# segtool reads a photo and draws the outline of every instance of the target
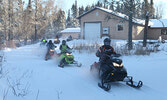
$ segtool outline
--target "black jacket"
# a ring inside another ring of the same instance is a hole
[[[46,45],[48,49],[54,49],[56,46],[52,43],[47,43],[47,45]]]
[[[99,60],[102,61],[104,61],[106,56],[104,55],[107,55],[116,54],[112,46],[106,46],[104,45],[100,47],[96,53],[96,56],[100,58]]]

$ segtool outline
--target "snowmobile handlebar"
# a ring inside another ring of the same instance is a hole
[[[110,55],[104,54],[101,56],[105,57],[103,56],[108,57],[111,59],[115,57],[117,58],[121,56],[121,54],[112,54]]]

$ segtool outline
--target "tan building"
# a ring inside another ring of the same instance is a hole
[[[86,39],[96,39],[100,38],[104,36],[108,36],[113,39],[118,39],[127,40],[128,38],[128,33],[129,27],[128,16],[124,14],[114,12],[111,10],[99,7],[96,7],[91,10],[79,16],[78,19],[80,20],[81,26],[81,38]],[[160,35],[161,37],[166,39],[167,35],[162,35],[162,32],[166,34],[167,32],[167,27],[155,27],[153,26],[157,24],[157,22],[149,22],[148,34],[147,38],[149,39],[153,39],[157,40]],[[135,40],[143,40],[144,34],[144,30],[145,20],[133,19],[132,39]],[[150,21],[152,21],[151,19]],[[167,21],[166,22],[167,24]]]
[[[80,28],[69,28],[62,30],[60,33],[62,38],[69,38],[67,37],[72,36],[72,39],[78,39],[80,34]]]
[[[114,12],[111,10],[106,9],[98,7],[95,8],[85,13],[78,17],[79,21],[80,19],[81,27],[81,38],[86,39],[95,39],[100,38],[104,36],[109,36],[110,38],[117,39],[121,39],[125,40],[128,39],[128,24],[129,26],[128,20],[128,16],[127,16],[123,14]],[[143,39],[144,27],[144,22],[146,21],[137,19],[135,20],[133,20],[133,28],[132,37],[134,40]]]
[[[150,20],[151,24],[148,29],[148,39],[152,40],[156,40],[160,38],[161,37],[163,39],[167,40],[167,19],[152,19]]]

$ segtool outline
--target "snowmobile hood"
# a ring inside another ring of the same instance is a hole
[[[122,63],[122,60],[120,59],[112,59],[113,62],[120,64]]]

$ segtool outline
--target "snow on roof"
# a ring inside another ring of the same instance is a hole
[[[72,32],[70,33],[80,32],[80,28],[68,28],[63,30],[59,33],[65,33]]]
[[[149,26],[152,28],[163,27],[167,27],[167,19],[151,19],[149,20],[153,23]]]
[[[99,7],[97,7],[97,8],[109,13],[110,13],[119,17],[123,18],[127,20],[129,20],[129,17],[127,15],[117,12],[115,12],[111,10]],[[145,25],[145,20],[144,20],[133,18],[133,22],[139,24]]]
[[[93,11],[95,9],[99,9],[106,12],[114,15],[124,19],[129,20],[128,16],[124,14],[117,12],[107,9],[100,7],[95,7],[94,9],[90,10],[87,12],[83,14],[78,17],[79,18],[83,16],[89,12]],[[133,18],[133,22],[138,24],[145,25],[145,20],[144,20]]]

